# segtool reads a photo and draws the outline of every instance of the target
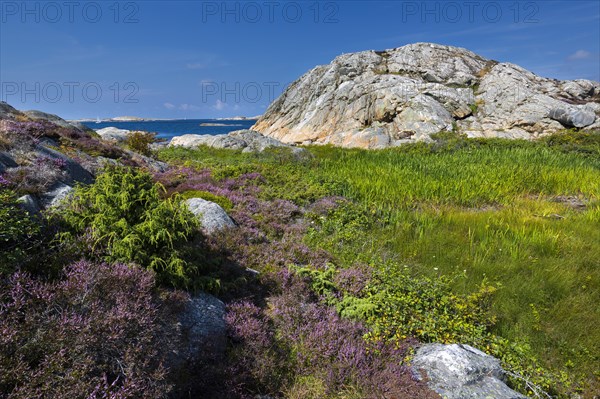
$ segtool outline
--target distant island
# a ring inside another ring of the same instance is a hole
[[[237,124],[233,124],[215,123],[202,123],[198,126],[208,127],[211,126],[215,127],[220,126],[243,126],[245,125]]]
[[[142,118],[131,116],[120,116],[118,117],[112,118],[111,121],[127,122],[132,121],[144,121],[144,118]]]
[[[216,118],[216,120],[258,120],[263,115],[259,115],[257,116],[249,117],[243,116],[239,116],[220,118]]]

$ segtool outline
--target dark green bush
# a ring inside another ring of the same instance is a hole
[[[0,187],[0,276],[13,271],[26,259],[30,249],[37,245],[41,228],[41,224],[20,207],[17,201],[17,197],[14,191]]]
[[[198,222],[177,197],[163,200],[159,196],[162,187],[154,183],[150,175],[130,168],[108,167],[97,179],[94,184],[77,188],[69,206],[62,215],[68,231],[60,235],[63,242],[90,245],[92,248],[84,248],[83,252],[108,261],[121,262],[133,262],[156,272],[160,282],[176,285],[188,282],[195,271],[193,266],[187,263],[180,254],[184,245],[197,230]]]
[[[156,141],[156,134],[140,131],[134,131],[128,135],[125,143],[130,150],[134,151],[146,156],[150,156],[152,153],[150,145]]]

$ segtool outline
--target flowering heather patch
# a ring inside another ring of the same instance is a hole
[[[3,186],[7,186],[11,185],[11,182],[8,180],[2,175],[0,175],[0,185]]]
[[[252,398],[250,392],[277,393],[288,381],[289,376],[287,356],[289,352],[279,345],[275,337],[275,333],[268,319],[259,307],[247,301],[242,301],[228,305],[228,312],[226,316],[226,321],[228,328],[228,334],[233,348],[230,352],[230,361],[226,371],[228,377],[226,382],[228,389],[235,397],[244,398]]]
[[[234,344],[232,351],[235,361],[232,367],[235,386],[238,392],[284,393],[288,397],[302,397],[303,383],[309,379],[317,382],[323,391],[321,397],[336,397],[345,392],[356,392],[360,398],[434,398],[434,394],[414,380],[408,368],[402,365],[407,352],[408,344],[398,347],[382,343],[372,344],[362,339],[367,330],[359,323],[343,319],[332,309],[318,303],[304,279],[287,270],[279,273],[283,290],[281,294],[271,297],[266,311],[246,301],[230,304],[227,319],[231,339]]]
[[[219,180],[213,176],[213,172],[209,169],[198,170],[188,167],[174,168],[155,174],[155,180],[162,184],[167,191],[167,195],[171,195],[174,193],[184,193],[188,191],[203,191],[210,192],[216,195],[227,197],[235,204],[242,202],[251,202],[261,189],[256,185],[262,181],[260,174],[254,173],[239,176],[237,179],[230,178]]]
[[[58,126],[46,121],[22,121],[2,120],[0,123],[0,131],[22,136],[37,138],[54,134],[53,132],[57,130]]]
[[[325,216],[331,211],[339,206],[340,202],[348,201],[344,197],[336,196],[328,196],[320,199],[314,202],[309,208],[310,213],[316,216]]]
[[[33,165],[21,166],[7,170],[5,174],[8,179],[11,183],[11,187],[20,194],[37,194],[44,193],[54,185],[63,175],[61,170],[57,168],[52,164],[47,163]]]
[[[169,345],[169,335],[159,329],[159,303],[154,296],[154,278],[152,273],[120,264],[95,264],[81,261],[65,268],[65,278],[60,281],[50,282],[37,279],[20,271],[0,283],[0,393],[10,398],[55,397],[119,398],[164,397],[169,390],[158,349]]]
[[[64,159],[42,156],[34,159],[26,165],[8,169],[4,177],[0,179],[0,183],[11,187],[21,194],[39,194],[44,192],[53,186],[56,182],[65,177],[64,173],[67,163]]]
[[[34,165],[38,167],[43,167],[48,165],[55,168],[60,169],[65,169],[67,165],[67,163],[64,159],[60,158],[52,158],[44,156],[40,157],[39,157],[34,161]]]
[[[102,141],[98,138],[91,135],[74,127],[63,127],[44,120],[36,121],[18,121],[2,120],[0,123],[0,136],[9,148],[26,149],[31,149],[40,143],[43,138],[57,140],[59,141],[63,152],[69,153],[73,153],[79,150],[93,156],[102,156],[115,159],[125,156],[124,152],[118,147]]]

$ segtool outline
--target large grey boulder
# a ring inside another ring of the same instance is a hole
[[[428,141],[433,133],[455,129],[472,137],[498,137],[531,139],[572,126],[594,129],[600,126],[600,110],[594,107],[600,100],[600,82],[586,80],[564,81],[542,78],[516,65],[489,60],[465,49],[428,43],[418,43],[383,51],[367,51],[339,56],[328,65],[315,67],[290,85],[251,129],[289,144],[298,143],[332,144],[347,147],[378,148],[422,140]],[[558,114],[551,112],[559,109],[565,111]]]
[[[509,388],[504,382],[505,373],[497,359],[482,352],[468,345],[454,344],[450,345],[436,344],[428,344],[418,348],[412,363],[412,368],[420,379],[426,378],[428,386],[446,399],[525,399],[526,397]]]
[[[580,108],[570,107],[571,108],[563,107],[556,107],[551,110],[549,114],[550,118],[555,120],[566,126],[581,128],[588,126],[593,124],[596,118],[595,114],[590,110]]]
[[[265,136],[258,132],[250,130],[237,130],[239,131],[230,132],[227,136],[234,139],[240,140],[246,143],[246,145],[242,152],[262,152],[266,149],[272,147],[289,147],[289,146],[273,138]]]
[[[121,129],[114,127],[107,127],[102,129],[96,130],[96,132],[103,140],[113,142],[122,142],[126,141],[131,131],[125,129]]]
[[[189,209],[201,222],[201,227],[205,234],[211,234],[219,230],[230,227],[235,227],[235,224],[222,207],[215,203],[201,198],[192,198],[185,201]]]
[[[227,134],[214,135],[204,134],[206,135],[187,134],[186,135],[178,136],[171,139],[169,146],[179,146],[188,148],[192,148],[204,145],[213,148],[242,149],[247,146],[246,142],[237,138],[230,138]]]

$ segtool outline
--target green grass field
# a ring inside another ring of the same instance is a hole
[[[548,368],[585,387],[583,396],[590,397],[600,389],[600,198],[600,134],[569,132],[537,142],[494,140],[470,140],[450,136],[441,138],[433,144],[420,144],[378,151],[352,150],[329,147],[309,147],[313,159],[299,162],[278,153],[252,155],[231,151],[167,149],[160,154],[163,159],[220,168],[227,175],[255,170],[264,174],[269,184],[268,195],[303,202],[328,194],[342,195],[356,202],[376,219],[376,223],[340,246],[335,234],[310,241],[335,255],[341,263],[392,261],[409,268],[413,274],[431,277],[443,275],[452,277],[452,289],[459,294],[470,294],[483,284],[497,287],[491,309],[497,320],[492,333],[525,346]]]

